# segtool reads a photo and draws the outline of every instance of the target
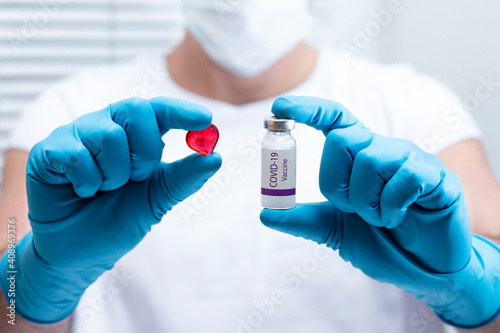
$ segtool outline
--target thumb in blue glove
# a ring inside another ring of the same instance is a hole
[[[65,318],[73,311],[85,289],[105,271],[111,269],[118,259],[135,247],[161,218],[175,205],[200,189],[203,185],[221,166],[221,157],[217,153],[207,156],[194,154],[173,163],[160,162],[164,145],[161,136],[171,129],[202,130],[211,124],[212,113],[202,106],[181,100],[161,97],[148,101],[136,98],[115,103],[102,110],[82,116],[73,122],[57,129],[30,151],[27,168],[27,189],[30,221],[33,230],[17,244],[17,291],[15,300],[18,313],[27,320],[37,323],[53,323]],[[10,270],[5,255],[1,262],[2,272],[1,286],[5,296],[7,289],[5,275]]]
[[[328,201],[323,203],[299,205],[289,211],[263,210],[260,218],[265,225],[277,230],[325,244],[339,252],[340,256],[376,280],[393,284],[427,302],[443,321],[461,328],[476,328],[487,325],[500,316],[500,249],[491,241],[472,234],[462,189],[458,178],[433,155],[424,152],[408,141],[384,137],[373,133],[360,122],[343,106],[331,101],[316,98],[287,96],[276,100],[272,111],[277,117],[290,118],[323,131],[326,136],[320,171],[320,189]]]

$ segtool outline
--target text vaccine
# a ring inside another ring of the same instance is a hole
[[[264,126],[268,131],[262,141],[261,178],[261,203],[263,207],[275,209],[289,209],[294,207],[296,202],[296,140],[291,136],[291,131],[295,126],[295,121],[291,119],[281,119],[273,117],[264,119]]]

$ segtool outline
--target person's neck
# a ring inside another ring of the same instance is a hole
[[[302,83],[313,71],[317,58],[317,51],[301,42],[296,48],[286,55],[270,68],[258,76],[250,78],[243,78],[236,76],[225,70],[212,61],[192,35],[187,33],[184,40],[175,51],[168,55],[167,64],[170,75],[174,82],[184,89],[199,95],[235,105],[242,105],[281,94]]]

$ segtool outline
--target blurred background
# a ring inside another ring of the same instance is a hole
[[[500,118],[500,85],[494,88],[488,98],[474,99],[476,87],[484,80],[500,81],[500,43],[496,40],[500,25],[497,15],[500,11],[500,2],[492,0],[439,0],[313,0],[313,8],[317,18],[317,25],[309,41],[316,45],[332,45],[347,55],[360,54],[385,63],[410,62],[420,71],[436,77],[451,87],[470,108],[483,129],[490,160],[497,177],[500,177],[500,154],[495,151],[495,144],[500,142],[500,132],[496,128]],[[51,83],[77,70],[90,66],[115,63],[143,52],[164,51],[182,40],[182,18],[179,13],[177,0],[0,0],[0,156],[2,155],[7,137],[23,108]],[[215,0],[223,3],[235,0]]]

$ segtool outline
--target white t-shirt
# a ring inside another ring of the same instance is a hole
[[[9,147],[28,150],[57,127],[89,112],[101,109],[111,102],[134,95],[147,98],[162,95],[185,99],[205,105],[214,113],[213,121],[219,128],[221,136],[217,148],[224,160],[222,168],[201,190],[168,213],[163,222],[155,226],[142,242],[88,288],[76,311],[76,332],[171,332],[242,333],[311,332],[319,333],[380,332],[389,333],[442,332],[442,326],[426,305],[392,286],[374,281],[342,260],[337,253],[315,243],[267,229],[259,222],[260,202],[259,139],[263,132],[263,117],[269,116],[273,98],[237,106],[201,97],[178,87],[168,75],[164,55],[140,56],[135,61],[111,68],[100,68],[80,73],[51,87],[28,107],[12,137]],[[347,63],[341,55],[326,49],[321,51],[314,71],[307,80],[286,94],[317,96],[340,101],[374,132],[393,137],[408,139],[436,153],[463,139],[481,137],[475,122],[463,112],[459,101],[449,90],[430,78],[416,74],[412,68],[404,65],[384,66],[360,59]],[[322,133],[299,124],[294,132],[298,148],[297,202],[324,200],[318,187],[318,169],[324,138]],[[185,144],[184,131],[173,130],[165,136],[164,161],[171,161],[191,153]]]

